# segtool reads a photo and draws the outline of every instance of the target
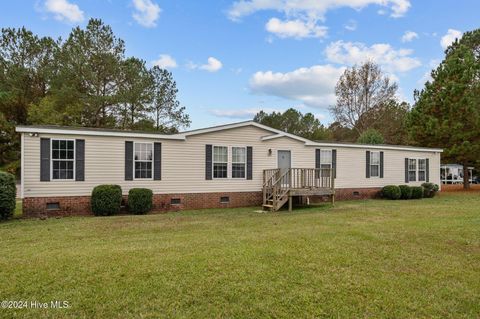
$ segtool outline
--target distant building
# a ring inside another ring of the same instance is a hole
[[[444,184],[462,184],[463,182],[464,174],[463,165],[457,164],[442,164],[440,168],[441,178],[441,182]],[[471,184],[473,180],[472,181],[473,171],[474,167],[468,167],[468,171],[469,181]]]

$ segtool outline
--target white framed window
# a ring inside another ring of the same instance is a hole
[[[153,179],[152,167],[153,169],[153,143],[140,143],[134,142],[134,179]]]
[[[329,177],[330,175],[330,171],[332,168],[332,150],[327,150],[321,149],[320,152],[320,165],[321,177]]]
[[[370,177],[379,177],[380,175],[380,152],[371,152],[370,155]]]
[[[73,180],[75,175],[75,140],[71,139],[51,139],[51,180]]]
[[[408,179],[410,182],[414,182],[416,181],[417,169],[417,160],[415,159],[409,159],[408,162]]]
[[[228,147],[224,146],[214,146],[213,149],[213,178],[219,179],[228,177]]]
[[[246,147],[232,147],[232,178],[245,178],[246,176]]]
[[[418,181],[426,181],[426,159],[418,159]]]

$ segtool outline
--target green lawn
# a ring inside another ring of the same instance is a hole
[[[443,194],[437,198],[412,201],[385,201],[379,200],[340,202],[334,207],[321,207],[285,212],[262,214],[251,208],[224,210],[206,210],[142,216],[92,217],[39,220],[14,220],[0,224],[0,299],[37,301],[66,300],[71,306],[67,309],[40,309],[0,310],[0,317],[61,318],[125,318],[194,317],[198,318],[229,317],[244,318],[261,317],[418,318],[479,318],[480,311],[480,194]]]

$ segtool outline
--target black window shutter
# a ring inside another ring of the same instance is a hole
[[[76,139],[75,144],[75,180],[78,181],[84,181],[85,179],[85,140],[83,139]]]
[[[131,141],[126,141],[125,144],[125,180],[133,180],[133,142]]]
[[[48,138],[41,138],[40,141],[40,181],[50,181],[50,139]]]
[[[318,169],[314,172],[316,172],[315,177],[318,178],[320,177],[320,151],[321,151],[320,149],[316,149],[315,152],[315,168]]]
[[[408,169],[409,159],[407,158],[405,158],[405,183],[409,183],[409,176]]]
[[[336,178],[336,173],[337,169],[336,171],[337,157],[337,152],[335,148],[333,151],[332,149],[332,165],[333,173],[333,177]]]
[[[426,182],[429,182],[429,160],[427,157],[426,162]]]
[[[370,178],[370,151],[366,151],[366,178]]]
[[[253,160],[253,149],[251,146],[247,146],[247,169],[246,176],[247,180],[252,180]]]
[[[205,150],[205,169],[206,177],[205,175],[206,180],[212,180],[212,145],[208,144],[207,143]]]
[[[384,178],[384,153],[382,150],[380,153],[380,178]]]
[[[155,142],[154,145],[154,170],[153,174],[154,180],[161,180],[161,175],[162,147],[162,143]]]

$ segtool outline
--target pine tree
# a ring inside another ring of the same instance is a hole
[[[189,115],[185,113],[185,107],[180,105],[180,103],[177,98],[178,90],[176,86],[176,82],[173,79],[172,73],[155,65],[150,71],[153,79],[153,107],[155,126],[155,130],[167,133],[172,133],[177,132],[180,127],[188,127],[190,123]]]
[[[425,84],[425,88],[419,92],[415,92],[415,104],[408,118],[409,134],[419,144],[444,148],[443,159],[460,162],[464,169],[464,188],[469,188],[468,166],[474,164],[480,156],[480,28],[474,31],[465,33],[461,39],[455,41],[446,51],[446,56],[442,63],[431,73],[432,81]]]

